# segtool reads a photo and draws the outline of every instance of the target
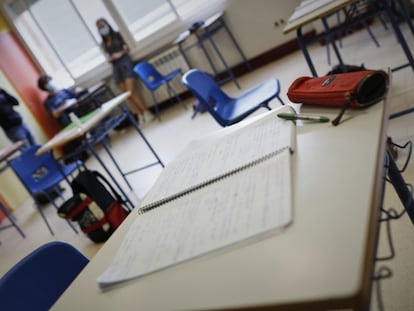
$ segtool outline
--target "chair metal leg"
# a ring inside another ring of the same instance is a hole
[[[160,121],[161,121],[159,108],[157,103],[154,91],[151,91],[151,93],[153,100],[154,105],[157,119]]]
[[[183,101],[181,99],[175,90],[169,83],[168,81],[166,82],[167,90],[171,97],[171,92],[172,94],[176,99],[178,103],[179,102],[186,111],[187,107]]]
[[[11,224],[9,225],[4,226],[0,227],[0,231],[1,230],[14,226],[16,229],[23,238],[25,238],[26,237],[24,233],[15,221],[15,219],[4,206],[0,201],[0,209],[5,216],[6,217],[8,218]]]
[[[54,231],[53,231],[42,210],[42,207],[36,202],[35,198],[33,198],[35,202],[35,206],[38,211],[43,219],[43,220],[45,223],[47,227],[51,234],[52,235],[54,235]]]

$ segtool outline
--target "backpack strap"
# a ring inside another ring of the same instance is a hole
[[[110,188],[112,193],[115,197],[116,200],[122,204],[126,203],[125,202],[125,200],[123,200],[119,194],[109,182],[100,172],[96,171],[92,171],[95,176],[102,181]]]

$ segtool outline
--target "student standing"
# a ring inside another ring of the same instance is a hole
[[[153,119],[153,115],[148,111],[142,99],[137,92],[135,88],[135,83],[134,79],[135,75],[133,71],[133,63],[129,53],[129,47],[125,42],[120,32],[114,31],[110,24],[103,18],[100,18],[95,22],[102,39],[102,48],[106,53],[109,61],[112,65],[112,76],[115,82],[123,92],[128,91],[131,93],[130,100],[134,107],[135,111],[138,115],[140,123],[151,121]]]
[[[6,135],[12,142],[23,141],[25,145],[24,144],[24,148],[26,148],[36,144],[36,142],[31,132],[24,122],[21,116],[18,112],[14,110],[14,107],[19,105],[18,100],[7,92],[4,89],[0,88],[0,125],[3,129]]]

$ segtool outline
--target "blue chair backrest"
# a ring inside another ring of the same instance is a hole
[[[86,265],[89,261],[85,256],[72,246],[66,243],[57,241],[53,241],[46,244],[33,251],[12,267],[0,280],[0,304],[2,310],[47,310],[51,307],[67,288]]]
[[[226,109],[226,105],[231,104],[234,100],[221,90],[221,89],[211,76],[204,72],[198,69],[192,69],[184,74],[182,78],[182,82],[197,98],[205,107],[209,112],[216,120],[219,124],[223,125],[225,121],[222,116],[222,112]]]
[[[150,63],[146,61],[143,61],[135,65],[133,69],[136,74],[149,89],[152,90],[158,87],[159,86],[161,81],[163,81],[164,77],[160,72],[158,72],[156,68]]]
[[[10,160],[9,164],[25,186],[29,189],[32,189],[36,184],[40,182],[44,179],[47,179],[50,175],[54,174],[59,170],[56,162],[50,152],[47,152],[41,155],[37,156],[36,153],[40,146],[36,145],[30,147],[25,150],[18,156]]]

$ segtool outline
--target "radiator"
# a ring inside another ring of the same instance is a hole
[[[182,55],[177,48],[172,48],[156,56],[149,60],[161,74],[165,75],[175,70],[180,68],[183,74],[190,69]],[[170,95],[167,90],[166,86],[161,86],[156,90],[155,95],[158,103],[166,100],[170,98]],[[170,81],[170,84],[175,91],[179,94],[187,90],[186,89],[181,82],[181,76],[177,76],[177,77]]]

